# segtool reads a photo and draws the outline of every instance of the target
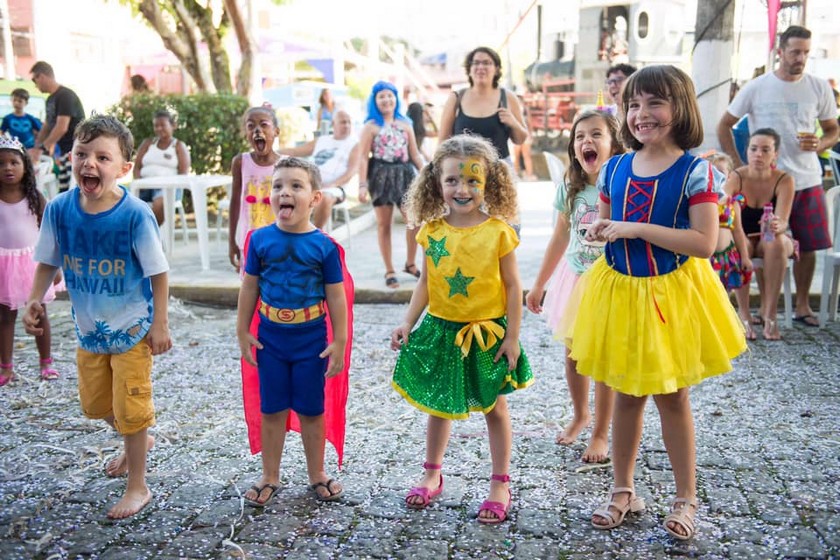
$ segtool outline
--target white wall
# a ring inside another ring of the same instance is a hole
[[[138,19],[133,19],[129,8],[119,5],[116,1],[92,0],[33,0],[33,22],[37,58],[51,64],[55,70],[57,82],[74,90],[80,98],[88,115],[94,110],[101,112],[119,100],[124,77],[126,58],[145,52],[151,54],[163,50],[161,39]]]

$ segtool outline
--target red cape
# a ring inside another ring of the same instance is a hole
[[[338,250],[343,272],[343,282],[347,304],[347,342],[344,359],[345,367],[339,374],[326,380],[325,391],[325,409],[324,413],[326,438],[335,448],[338,458],[338,467],[342,466],[346,421],[345,410],[349,387],[349,378],[353,333],[353,317],[354,285],[353,280],[346,266],[344,248],[330,237]],[[251,453],[255,454],[261,452],[261,418],[258,369],[241,359],[241,366],[244,410]],[[300,432],[300,423],[295,411],[290,411],[286,429]],[[258,300],[250,327],[251,334],[256,338],[259,324]],[[327,308],[327,344],[333,340],[332,326]],[[243,256],[247,254],[251,233],[246,236]],[[252,347],[252,355],[256,361],[256,349]]]

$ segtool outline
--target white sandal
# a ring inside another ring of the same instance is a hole
[[[605,503],[601,508],[595,510],[592,514],[609,521],[607,524],[599,524],[592,520],[591,523],[594,528],[604,530],[615,528],[622,524],[628,512],[638,513],[645,509],[644,499],[637,496],[632,488],[626,487],[614,487],[610,493],[610,502]],[[625,505],[620,504],[614,500],[614,496],[621,493],[630,493],[630,500]],[[616,511],[610,510],[611,506]]]
[[[665,518],[663,525],[664,529],[672,536],[677,539],[685,541],[693,538],[696,530],[694,516],[697,510],[697,503],[695,499],[690,500],[686,498],[677,498],[673,500],[670,513]],[[667,524],[674,523],[685,531],[685,534],[681,534],[675,531]],[[688,513],[688,507],[693,507],[695,511],[691,514]]]

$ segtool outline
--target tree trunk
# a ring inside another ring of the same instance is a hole
[[[229,58],[222,42],[222,35],[228,24],[227,14],[223,13],[218,27],[214,26],[212,10],[201,6],[194,0],[188,0],[192,3],[190,9],[208,49],[212,78],[217,92],[232,92]]]
[[[733,54],[734,16],[734,0],[704,0],[697,3],[697,15],[695,27],[695,47],[693,51],[692,76],[697,90],[700,112],[704,119],[704,141],[700,149],[701,151],[711,148],[720,149],[716,133],[716,125],[728,107],[731,79],[731,61]]]
[[[243,97],[248,97],[250,93],[251,83],[252,64],[254,54],[253,41],[251,37],[237,0],[225,0],[225,7],[236,36],[241,55],[241,64],[237,74],[236,87],[236,92]]]
[[[176,56],[195,83],[198,90],[204,92],[211,90],[212,86],[206,70],[201,63],[194,31],[196,27],[190,16],[180,1],[174,3],[174,5],[179,23],[177,30],[172,30],[166,21],[157,0],[142,0],[137,7],[140,12],[162,39],[164,46]]]

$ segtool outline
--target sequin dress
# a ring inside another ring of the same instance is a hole
[[[398,358],[392,385],[412,405],[434,416],[450,419],[465,419],[471,411],[488,412],[494,408],[498,396],[526,387],[534,381],[527,357],[522,352],[514,371],[508,371],[508,363],[504,357],[494,364],[493,360],[504,337],[505,327],[506,295],[498,261],[518,246],[518,239],[513,229],[501,220],[490,218],[481,224],[466,228],[453,227],[442,219],[425,224],[417,234],[418,243],[424,248],[429,296],[428,312],[417,329],[411,333]]]

